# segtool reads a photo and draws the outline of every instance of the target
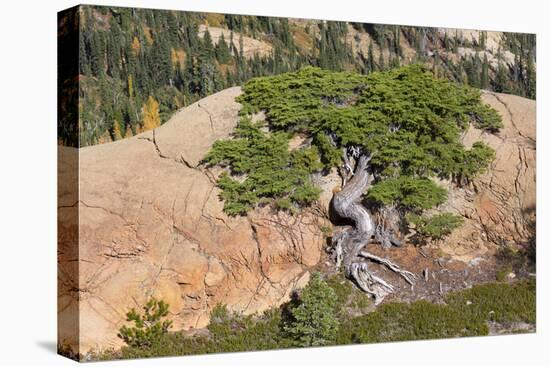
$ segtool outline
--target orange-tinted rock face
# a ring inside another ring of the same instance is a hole
[[[534,237],[536,180],[535,160],[536,156],[536,110],[535,101],[511,95],[491,93],[484,93],[482,99],[502,115],[504,126],[498,134],[489,134],[470,127],[463,139],[465,145],[470,146],[476,141],[483,141],[496,150],[496,157],[486,172],[476,178],[471,186],[459,189],[453,188],[449,191],[449,199],[442,209],[458,213],[465,217],[465,224],[438,244],[444,251],[454,255],[459,259],[468,261],[482,255],[493,253],[500,245],[520,246],[528,244]]]

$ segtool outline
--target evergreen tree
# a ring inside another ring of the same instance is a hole
[[[215,87],[218,75],[217,76],[217,71],[215,66],[210,59],[201,59],[199,70],[199,95],[202,97],[212,94],[216,89]]]
[[[486,168],[494,157],[494,151],[482,142],[475,142],[469,149],[462,144],[461,137],[470,124],[493,133],[503,126],[499,114],[482,102],[479,91],[436,78],[422,66],[413,65],[393,70],[362,75],[353,73],[337,73],[310,67],[297,72],[253,79],[244,86],[244,93],[236,100],[244,106],[240,112],[243,117],[233,139],[217,141],[205,158],[206,163],[228,167],[218,180],[225,212],[231,215],[244,215],[258,204],[271,205],[273,209],[290,211],[308,205],[318,197],[320,191],[310,182],[312,173],[338,168],[344,183],[342,189],[334,191],[333,207],[337,215],[354,221],[355,227],[331,241],[347,276],[378,299],[392,292],[391,286],[374,290],[366,280],[373,275],[357,256],[374,236],[385,248],[400,244],[390,228],[397,228],[416,223],[424,236],[442,236],[451,232],[461,222],[455,215],[435,216],[425,212],[444,203],[447,197],[447,190],[437,184],[435,178],[449,179],[457,186],[465,185]],[[297,324],[288,331],[301,337],[302,345],[321,345],[331,339],[325,334],[314,334],[313,329],[326,331],[332,329],[317,319],[307,319],[296,313]],[[311,139],[311,146],[289,152],[288,141],[297,132]],[[267,121],[253,124],[248,116],[259,111],[266,111]],[[376,286],[384,287],[384,281],[375,281]],[[268,134],[261,129],[266,125],[271,130]],[[234,178],[230,174],[236,174],[246,179]]]
[[[239,82],[243,81],[247,79],[246,66],[246,61],[244,53],[244,44],[242,32],[239,36],[239,38],[238,42],[239,46],[237,56],[236,58],[237,62],[237,79]]]
[[[452,49],[453,53],[457,54],[458,53],[459,43],[458,31],[456,29],[455,34],[455,35],[453,39],[452,45]]]
[[[479,55],[477,54],[464,62],[464,66],[467,77],[467,81],[469,85],[476,87],[480,87],[480,78],[481,72]]]
[[[369,42],[368,53],[368,71],[369,73],[375,71],[375,66],[373,48],[372,41]]]
[[[400,39],[401,35],[400,27],[399,26],[395,26],[394,33],[394,52],[398,59],[403,55],[403,51],[402,51]]]
[[[120,78],[121,72],[121,56],[122,42],[123,36],[117,21],[113,18],[111,18],[110,23],[110,31],[107,37],[106,51],[108,72],[110,76],[117,80]]]
[[[494,84],[494,91],[501,93],[506,93],[508,90],[508,76],[507,67],[501,62],[499,62],[497,71]]]
[[[227,64],[231,61],[230,55],[230,51],[226,41],[225,40],[224,34],[222,33],[218,42],[215,49],[216,58],[220,64]]]
[[[440,59],[439,54],[436,50],[434,53],[433,59],[432,70],[434,77],[438,78],[439,76],[439,69]]]
[[[309,282],[301,293],[298,302],[290,308],[291,322],[286,326],[285,330],[294,341],[295,345],[302,347],[321,346],[333,343],[339,328],[339,322],[335,315],[337,303],[337,296],[334,290],[323,281],[318,273],[314,273]]]
[[[426,50],[427,46],[427,40],[426,29],[424,28],[418,28],[417,32],[416,33],[416,52],[419,57],[420,60],[423,60],[427,54]]]
[[[167,43],[165,36],[161,34],[159,34],[153,44],[152,49],[148,52],[150,77],[153,85],[165,85],[171,82],[173,69],[171,63],[171,55],[170,48]],[[149,89],[152,92],[155,88],[153,87]]]
[[[178,30],[179,28],[177,19],[174,13],[170,11],[168,11],[166,15],[167,15],[167,24],[166,30],[168,34],[170,45],[174,45],[179,43],[179,34]]]
[[[203,39],[202,47],[201,51],[204,57],[210,59],[214,58],[214,47],[212,41],[212,39],[210,33],[207,28],[204,34]]]
[[[489,85],[489,67],[488,62],[487,55],[484,51],[484,57],[482,67],[481,78],[480,87],[483,89],[487,89]]]
[[[90,75],[91,72],[89,64],[88,55],[89,54],[87,50],[85,38],[85,33],[83,29],[79,29],[79,73],[85,75]]]
[[[487,34],[485,31],[481,31],[479,35],[479,49],[481,50],[485,50],[486,46],[486,42]]]
[[[99,32],[93,32],[91,39],[90,46],[90,53],[91,69],[94,76],[99,77],[103,76],[104,68],[104,64],[103,55],[104,55],[102,38]]]

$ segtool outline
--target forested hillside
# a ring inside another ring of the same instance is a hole
[[[167,120],[175,111],[219,90],[243,83],[252,77],[278,74],[310,65],[337,71],[356,71],[366,74],[372,71],[384,70],[412,63],[423,63],[439,78],[444,78],[481,88],[535,98],[535,35],[492,32],[463,31],[448,29],[322,21],[143,9],[81,6],[79,21],[79,94],[80,147],[120,139],[158,126]],[[60,140],[65,143],[71,139],[60,128]]]

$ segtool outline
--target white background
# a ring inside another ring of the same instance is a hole
[[[2,3],[0,26],[0,125],[2,129],[0,139],[0,364],[4,366],[24,365],[63,366],[75,363],[55,355],[56,330],[56,12],[77,3],[69,0],[39,1],[7,0]],[[259,352],[102,363],[106,366],[179,366],[183,365],[222,366],[352,365],[357,366],[392,365],[411,366],[475,366],[479,365],[516,366],[537,366],[549,361],[548,346],[550,342],[547,287],[550,262],[548,255],[548,196],[544,189],[550,185],[546,168],[550,143],[548,106],[542,104],[548,101],[548,43],[550,26],[544,16],[550,14],[542,1],[481,1],[460,0],[451,2],[410,0],[372,1],[241,0],[117,1],[96,1],[102,5],[118,5],[219,12],[430,26],[439,26],[537,33],[537,73],[538,207],[538,333],[533,335],[488,337],[268,352]]]

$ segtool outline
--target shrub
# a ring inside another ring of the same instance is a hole
[[[149,348],[160,341],[167,333],[172,324],[172,320],[161,320],[168,315],[169,306],[165,302],[156,300],[155,298],[151,298],[143,307],[143,314],[139,314],[132,308],[127,314],[127,321],[135,323],[133,327],[123,326],[119,331],[118,336],[124,340],[128,346],[136,348]]]
[[[479,335],[485,335],[488,331],[487,327],[483,322],[479,322],[474,325],[461,314],[455,310],[444,305],[439,305],[424,301],[418,301],[411,304],[401,303],[389,303],[381,306],[373,312],[347,321],[342,327],[337,340],[338,344],[383,342],[453,337]]]
[[[449,213],[440,214],[429,217],[417,215],[412,213],[405,216],[408,221],[416,226],[416,231],[423,236],[434,239],[440,239],[449,234],[455,229],[462,225],[464,220],[461,216]]]
[[[488,335],[489,331],[487,321],[492,321],[504,324],[515,322],[523,322],[534,324],[536,320],[536,301],[535,282],[531,280],[524,280],[513,284],[489,283],[475,286],[469,289],[453,292],[445,297],[446,304],[433,304],[422,300],[410,304],[404,303],[392,303],[384,304],[371,313],[366,315],[348,319],[342,324],[336,340],[336,344],[366,343],[471,336]]]
[[[365,293],[359,289],[346,279],[341,272],[326,279],[327,285],[333,289],[337,297],[336,308],[336,312],[338,319],[342,322],[350,318],[350,315],[355,315],[365,313],[365,311],[372,307],[373,303],[372,299]]]
[[[118,358],[138,358],[158,356],[199,354],[275,349],[296,346],[310,346],[336,344],[367,343],[482,335],[488,335],[488,321],[504,324],[519,322],[536,323],[536,285],[534,280],[523,280],[512,284],[492,283],[477,285],[469,289],[453,292],[444,297],[445,304],[434,304],[423,300],[410,303],[387,303],[366,314],[354,316],[359,309],[364,313],[369,306],[368,298],[354,293],[358,291],[347,282],[342,282],[342,275],[333,276],[324,281],[315,273],[299,297],[288,304],[290,320],[285,320],[285,314],[278,308],[274,308],[261,315],[244,315],[229,312],[225,306],[220,305],[214,308],[208,328],[209,335],[187,336],[182,332],[169,332],[165,329],[147,342],[130,343],[119,351],[108,350],[90,355],[91,360],[104,360]],[[159,303],[166,305],[161,307],[167,311],[167,305],[160,301],[151,301],[149,309],[141,316],[132,310],[132,321],[139,324],[145,319],[160,319],[165,312],[159,312]]]
[[[281,330],[281,312],[277,308],[266,311],[263,315],[248,315],[246,316],[229,312],[225,306],[219,305],[214,308],[208,328],[210,333],[209,346],[209,350],[213,352],[234,352],[256,350],[264,350],[282,348],[291,346],[290,341],[286,339]]]
[[[470,289],[452,293],[446,298],[446,302],[453,308],[460,312],[466,318],[470,320],[484,321],[487,320],[501,323],[524,322],[532,324],[536,322],[536,283],[532,280],[524,280],[512,284],[502,283],[491,283],[475,286]]]

